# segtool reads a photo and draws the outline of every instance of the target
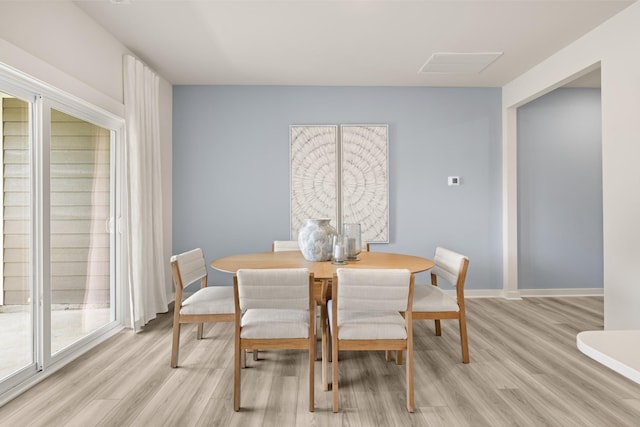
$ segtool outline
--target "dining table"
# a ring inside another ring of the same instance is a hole
[[[358,255],[357,260],[348,260],[344,263],[335,264],[331,261],[309,261],[304,258],[301,251],[276,251],[233,255],[216,259],[210,262],[210,266],[219,271],[235,274],[240,269],[293,268],[307,268],[314,276],[314,300],[322,308],[331,294],[331,285],[332,279],[338,268],[383,269],[406,269],[415,274],[429,270],[435,265],[433,260],[417,256],[397,253],[362,251]],[[398,351],[396,355],[396,364],[402,364],[402,352]],[[257,357],[256,352],[253,359]]]
[[[317,302],[321,303],[323,299],[322,286],[326,285],[324,296],[330,293],[330,282],[338,268],[357,268],[406,269],[414,273],[420,273],[430,269],[435,265],[432,260],[418,256],[396,253],[363,251],[358,256],[358,260],[348,260],[343,264],[335,264],[331,261],[309,261],[305,259],[300,251],[272,251],[268,252],[253,253],[233,255],[216,259],[210,262],[210,266],[219,271],[235,274],[240,269],[291,268],[307,268],[313,274],[317,285],[314,290],[314,296]]]

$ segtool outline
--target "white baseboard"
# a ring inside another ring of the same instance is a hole
[[[519,291],[522,297],[571,297],[594,296],[604,296],[604,288],[564,288],[562,289],[520,289]]]
[[[465,290],[465,298],[502,298],[512,300],[519,300],[528,297],[572,297],[595,296],[604,296],[604,288],[560,288],[558,289],[518,289],[507,293],[501,289],[491,289],[477,290],[471,289]],[[455,290],[446,290],[453,296],[455,296]]]
[[[494,289],[472,290],[467,290],[466,288],[465,292],[465,298],[504,298],[505,296],[503,289]],[[455,292],[452,292],[452,296],[455,296]]]

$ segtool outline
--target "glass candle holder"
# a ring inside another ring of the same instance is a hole
[[[346,259],[351,260],[359,260],[358,256],[361,252],[362,248],[361,241],[361,227],[359,223],[347,223],[343,225],[343,232],[345,241],[346,251]]]
[[[333,238],[332,263],[337,264],[346,264],[346,248],[344,236],[341,234],[336,234]]]

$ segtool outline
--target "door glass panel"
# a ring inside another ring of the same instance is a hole
[[[3,174],[1,184],[3,199],[1,229],[2,227],[3,250],[0,255],[1,259],[2,279],[0,283],[0,380],[34,363],[32,285],[31,242],[31,136],[30,103],[0,92],[0,114],[2,118],[0,125],[2,140],[2,160]]]
[[[59,111],[51,109],[50,179],[51,271],[51,351],[52,355],[112,321],[111,298],[111,242],[110,238],[111,196],[111,131]]]

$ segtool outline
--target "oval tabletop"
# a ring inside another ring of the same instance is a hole
[[[435,265],[432,260],[416,256],[401,254],[381,252],[360,252],[358,261],[349,261],[345,264],[341,265],[332,264],[331,261],[320,262],[306,261],[300,251],[280,251],[278,252],[268,252],[234,255],[213,260],[210,264],[213,269],[234,274],[240,268],[307,268],[314,274],[315,279],[331,279],[338,268],[398,268],[407,269],[414,273],[419,273],[430,269]]]

